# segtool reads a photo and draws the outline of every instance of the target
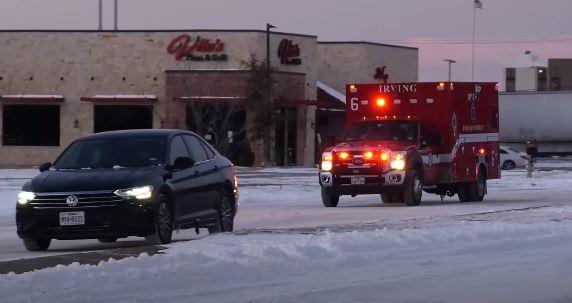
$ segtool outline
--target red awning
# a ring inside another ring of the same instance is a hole
[[[61,95],[1,95],[0,98],[0,102],[43,102],[41,103],[48,102],[63,102],[65,98]]]
[[[142,103],[157,102],[157,96],[153,95],[95,95],[88,97],[81,97],[80,99],[81,101],[97,103]]]
[[[277,106],[290,107],[294,107],[300,105],[312,106],[316,106],[320,108],[327,108],[338,109],[338,108],[342,109],[344,108],[343,104],[339,104],[322,100],[277,100],[276,103]]]
[[[176,97],[172,98],[176,101],[185,102],[202,102],[206,103],[227,102],[242,102],[246,99],[244,97],[224,96],[184,96],[180,97]]]
[[[295,107],[300,105],[313,106],[317,106],[321,108],[339,108],[344,109],[344,105],[333,102],[318,100],[287,100],[281,99],[279,100],[275,100],[275,105],[279,107]],[[202,102],[206,103],[227,102],[242,102],[246,99],[243,97],[235,97],[213,96],[186,96],[184,97],[174,97],[173,99],[177,101],[184,102]]]

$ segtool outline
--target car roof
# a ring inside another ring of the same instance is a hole
[[[131,130],[124,130],[103,132],[90,135],[84,137],[79,140],[98,139],[118,138],[137,137],[169,137],[178,134],[185,133],[190,134],[194,134],[191,132],[186,130],[176,129],[135,129]]]

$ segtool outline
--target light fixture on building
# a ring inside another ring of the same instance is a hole
[[[78,129],[77,128],[79,127],[79,122],[76,118],[74,121],[74,128]]]

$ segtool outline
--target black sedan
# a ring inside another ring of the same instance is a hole
[[[170,243],[173,229],[200,228],[206,227],[211,233],[232,231],[238,204],[238,191],[234,167],[230,161],[221,155],[205,141],[191,132],[180,130],[130,130],[95,134],[74,141],[53,164],[47,163],[40,167],[40,174],[24,185],[18,196],[16,211],[17,233],[29,251],[47,250],[52,239],[68,240],[75,239],[97,239],[101,242],[113,242],[120,238],[131,236],[146,237],[148,241],[161,244]]]

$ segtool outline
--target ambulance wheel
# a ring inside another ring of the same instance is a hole
[[[339,196],[335,194],[330,190],[326,188],[322,187],[321,190],[321,198],[324,206],[327,207],[335,207],[338,205],[339,201]]]
[[[408,206],[417,206],[420,204],[422,197],[422,182],[418,172],[413,170],[406,173],[403,196],[404,203]]]
[[[393,195],[389,193],[383,193],[381,194],[380,194],[382,202],[385,204],[389,204],[394,203],[393,200]]]
[[[470,183],[468,187],[468,193],[470,201],[479,202],[483,200],[486,192],[486,179],[484,169],[481,168],[477,177],[477,181],[475,182]]]
[[[457,186],[457,194],[460,202],[469,202],[470,200],[469,196],[468,187],[471,185],[468,183],[458,183]]]

